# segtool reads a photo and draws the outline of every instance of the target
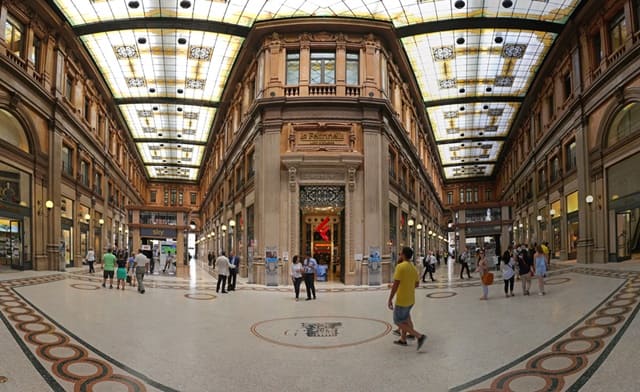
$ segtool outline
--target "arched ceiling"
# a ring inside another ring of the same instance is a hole
[[[399,41],[407,54],[420,89],[438,148],[439,157],[446,180],[484,177],[492,175],[516,115],[536,73],[554,41],[581,0],[308,0],[50,0],[59,8],[87,48],[103,75],[123,115],[150,177],[159,180],[197,180],[218,104],[236,57],[247,34],[254,22],[291,17],[349,17],[389,21],[396,27]]]

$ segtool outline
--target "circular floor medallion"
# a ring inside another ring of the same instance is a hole
[[[198,300],[212,300],[218,297],[214,295],[207,293],[186,293],[188,294],[184,294],[184,297],[189,299]]]
[[[7,377],[1,376],[0,377],[0,383],[6,383],[8,381]]]
[[[283,346],[308,349],[327,349],[347,347],[365,343],[383,337],[391,331],[392,327],[389,323],[377,319],[343,316],[311,316],[307,317],[295,317],[267,320],[256,323],[251,327],[252,333],[259,338]]]
[[[449,298],[457,295],[457,293],[455,292],[448,291],[445,291],[441,292],[436,292],[430,293],[426,295],[427,298],[436,299],[440,299]]]
[[[100,286],[96,285],[80,283],[71,284],[71,287],[81,290],[88,290],[90,291],[95,290],[99,290],[100,288]]]

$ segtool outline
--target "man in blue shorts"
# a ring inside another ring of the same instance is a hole
[[[394,280],[388,302],[389,309],[393,310],[394,323],[400,328],[401,336],[399,340],[394,341],[394,344],[405,346],[407,345],[407,334],[417,337],[417,350],[421,350],[420,349],[426,340],[426,335],[420,333],[415,330],[410,315],[410,311],[415,302],[415,289],[419,284],[419,276],[418,272],[411,262],[413,255],[413,250],[408,247],[404,247],[400,255],[400,259],[396,267],[394,275]],[[393,304],[393,299],[397,292],[395,308]]]

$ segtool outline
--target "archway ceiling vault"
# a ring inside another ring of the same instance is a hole
[[[151,179],[194,181],[198,179],[217,108],[232,67],[247,34],[255,22],[294,17],[347,17],[389,21],[394,25],[400,43],[407,55],[417,81],[436,142],[445,180],[480,178],[493,175],[499,157],[517,114],[535,75],[556,38],[581,0],[312,0],[50,0],[57,6],[84,44],[103,75],[123,116]]]

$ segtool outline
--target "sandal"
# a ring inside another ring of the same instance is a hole
[[[398,345],[407,346],[407,342],[405,341],[400,340],[397,340],[393,341],[393,343]]]

